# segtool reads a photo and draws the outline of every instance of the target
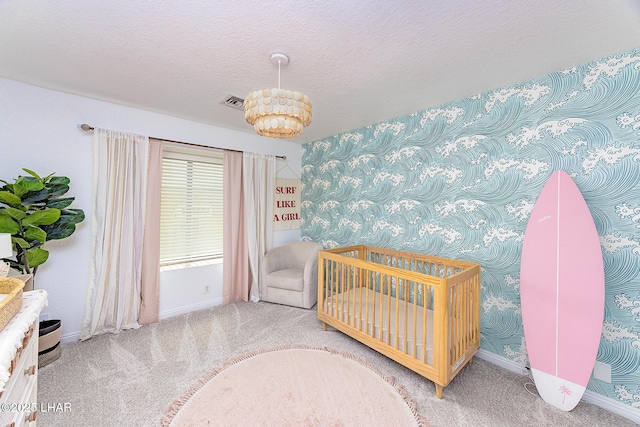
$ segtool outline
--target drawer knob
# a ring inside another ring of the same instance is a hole
[[[35,422],[36,420],[37,415],[37,411],[33,411],[25,417],[25,422]]]

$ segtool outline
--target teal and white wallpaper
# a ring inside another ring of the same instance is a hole
[[[302,238],[320,242],[327,248],[361,243],[473,261],[482,264],[482,348],[525,365],[527,359],[520,344],[523,335],[519,291],[519,271],[522,240],[532,207],[551,172],[561,169],[571,174],[591,210],[601,240],[606,282],[605,320],[597,359],[612,366],[612,384],[591,378],[588,389],[640,409],[640,48],[528,81],[303,145],[302,168]]]

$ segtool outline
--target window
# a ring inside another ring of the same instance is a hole
[[[209,150],[193,150],[164,145],[162,171],[161,214],[161,248],[160,261],[162,265],[191,262],[221,257],[223,252],[223,182],[223,161],[220,155]]]

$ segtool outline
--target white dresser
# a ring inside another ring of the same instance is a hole
[[[38,408],[37,399],[38,345],[39,314],[47,303],[47,293],[43,290],[23,292],[23,304],[21,309],[0,332],[0,427],[35,426]]]

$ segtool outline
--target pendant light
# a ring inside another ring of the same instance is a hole
[[[271,61],[274,65],[278,65],[278,87],[254,91],[245,97],[244,104],[245,118],[248,123],[254,126],[255,131],[260,135],[275,138],[291,138],[299,136],[304,128],[311,123],[312,115],[312,105],[308,97],[297,91],[286,90],[280,88],[280,74],[281,66],[288,64],[289,60],[287,56],[281,53],[274,53],[271,57]]]

